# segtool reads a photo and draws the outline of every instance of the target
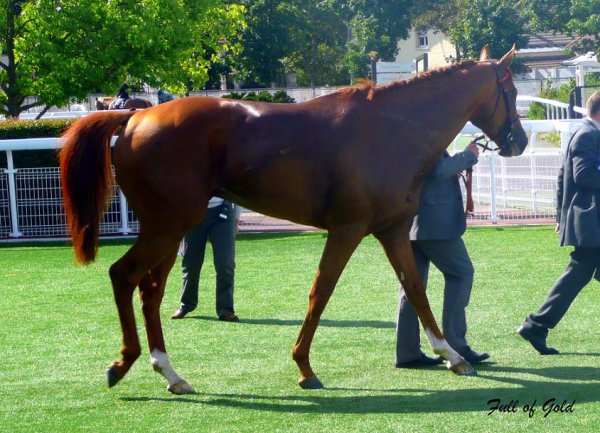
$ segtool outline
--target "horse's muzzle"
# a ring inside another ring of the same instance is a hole
[[[501,147],[499,151],[499,155],[505,157],[518,156],[522,154],[526,147],[528,143],[528,139],[525,131],[521,128],[511,128],[510,132],[508,133],[506,141],[507,145]]]

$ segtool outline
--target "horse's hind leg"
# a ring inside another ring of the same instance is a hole
[[[122,258],[112,265],[109,272],[123,335],[123,342],[121,350],[121,359],[113,363],[107,372],[109,388],[116,385],[125,375],[140,355],[141,349],[137,332],[133,307],[133,292],[150,270],[159,264],[172,251],[180,239],[176,236],[170,236],[163,233],[144,234],[143,229],[136,242]]]
[[[165,347],[160,317],[160,306],[163,298],[167,277],[175,262],[177,253],[177,245],[170,254],[157,266],[150,271],[142,280],[139,285],[140,291],[140,295],[151,357],[151,362],[154,370],[164,376],[167,380],[169,384],[167,389],[175,394],[195,393],[194,389],[174,371],[170,363]]]
[[[327,240],[320,264],[309,296],[309,305],[307,313],[298,337],[292,351],[292,355],[300,370],[301,374],[298,383],[303,389],[318,389],[324,386],[314,373],[310,365],[309,357],[311,344],[321,315],[324,310],[342,272],[349,259],[364,235],[364,230],[359,227],[346,230],[340,229],[330,231]]]
[[[434,352],[440,355],[448,361],[448,368],[458,374],[469,375],[475,372],[471,365],[458,354],[445,340],[433,316],[423,283],[417,269],[406,227],[395,227],[374,235],[381,243],[391,264],[395,271],[404,289],[408,299],[415,310],[424,328]]]

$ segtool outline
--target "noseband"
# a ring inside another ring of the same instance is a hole
[[[487,121],[491,120],[495,115],[499,105],[500,97],[502,96],[504,100],[505,112],[505,119],[504,123],[498,132],[492,137],[486,140],[485,135],[480,134],[475,137],[474,143],[483,149],[483,151],[487,150],[492,151],[499,151],[500,147],[493,148],[489,146],[490,141],[494,141],[505,132],[507,136],[511,136],[517,117],[512,118],[510,110],[510,101],[509,97],[513,93],[505,87],[504,83],[513,76],[510,69],[506,69],[504,74],[501,78],[500,75],[498,65],[494,63],[493,65],[497,80],[497,94],[495,104],[491,115],[485,120]],[[484,140],[483,144],[478,141]]]

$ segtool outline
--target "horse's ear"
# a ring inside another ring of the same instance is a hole
[[[516,44],[513,44],[513,45],[510,51],[505,54],[500,61],[499,64],[505,68],[508,68],[511,64],[514,58],[516,50]]]
[[[480,53],[479,60],[479,61],[483,61],[491,59],[490,58],[490,52],[489,45],[486,44],[482,49]]]

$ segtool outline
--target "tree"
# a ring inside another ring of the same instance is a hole
[[[125,80],[146,82],[180,91],[190,84],[200,87],[207,78],[207,69],[214,56],[210,53],[240,49],[235,37],[243,25],[243,8],[235,5],[226,6],[222,0],[59,0],[1,0],[3,14],[0,18],[0,44],[6,61],[0,63],[0,114],[16,118],[22,111],[37,106],[64,105],[73,99],[82,100],[90,93],[100,90],[112,93]]]
[[[376,52],[379,58],[390,61],[395,57],[398,39],[407,35],[410,24],[410,11],[413,0],[242,0],[243,4],[248,8],[248,27],[244,34],[244,51],[239,61],[230,58],[231,69],[238,68],[238,75],[244,77],[247,83],[267,85],[277,81],[281,74],[292,71],[297,73],[299,85],[347,84],[350,77],[366,76],[370,52]]]
[[[570,18],[570,11],[572,0],[527,0],[527,6],[530,12],[531,24],[532,30],[540,32],[547,31],[552,31],[563,32],[567,31],[566,25]]]
[[[327,4],[339,17],[346,27],[346,33],[340,35],[345,42],[345,52],[342,64],[345,70],[344,72],[352,77],[365,77],[371,60],[375,58],[386,61],[393,61],[397,53],[397,40],[408,37],[408,31],[411,26],[411,11],[414,0],[329,0],[321,3]]]
[[[579,36],[586,36],[577,47],[577,49],[595,51],[598,56],[600,56],[600,3],[596,0],[527,0],[532,13],[532,26],[537,31],[548,31],[563,32],[569,34],[575,34]]]
[[[583,41],[582,46],[594,50],[600,59],[600,3],[596,0],[574,0],[571,10],[572,16],[567,25],[569,31],[580,36],[590,36]]]
[[[361,28],[362,38],[366,41],[364,55],[372,51],[377,52],[379,58],[385,61],[393,61],[397,53],[397,41],[407,37],[411,24],[413,3],[419,3],[412,0],[332,0],[339,14],[346,18],[350,25],[350,39],[361,36],[355,33],[357,28]],[[364,38],[368,28],[368,36]]]
[[[322,84],[337,84],[341,82],[347,82],[347,76],[341,68],[341,60],[345,52],[346,28],[342,19],[331,6],[328,2],[310,1],[299,1],[288,4],[296,20],[295,25],[289,29],[293,47],[293,51],[288,54],[281,60],[287,69],[296,71],[298,75],[298,82],[305,85],[314,86]]]
[[[425,0],[415,9],[418,17],[414,22],[419,26],[437,29],[445,33],[456,47],[458,51],[459,57],[477,57],[482,47],[486,44],[490,46],[492,57],[500,58],[514,44],[522,48],[527,42],[530,32],[526,5],[523,1],[493,0]]]
[[[234,71],[239,79],[244,80],[247,86],[268,86],[278,81],[281,75],[286,72],[282,60],[289,53],[294,51],[289,29],[299,24],[294,14],[294,9],[279,0],[243,0],[239,2],[247,8],[246,20],[248,24],[242,35],[243,45],[243,51],[239,57],[231,56],[226,60],[225,72]]]

